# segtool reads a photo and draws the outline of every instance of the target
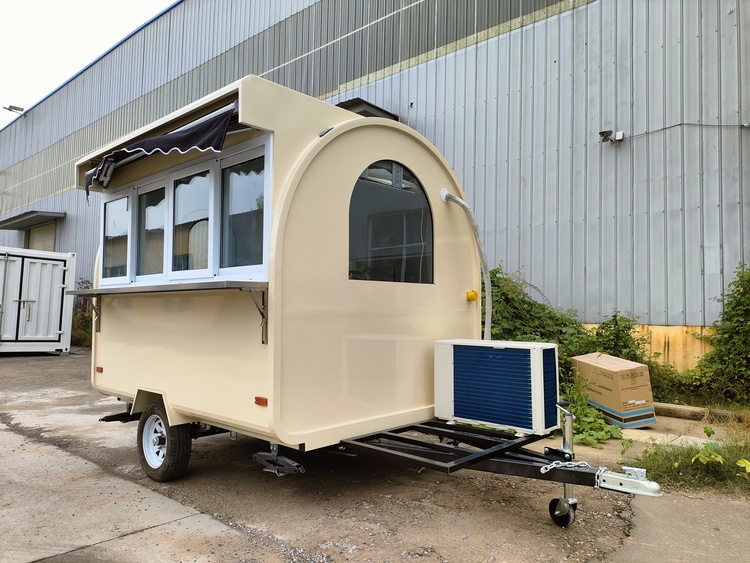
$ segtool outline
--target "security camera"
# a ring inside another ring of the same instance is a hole
[[[601,142],[611,142],[613,141],[611,137],[614,131],[610,130],[599,131]]]

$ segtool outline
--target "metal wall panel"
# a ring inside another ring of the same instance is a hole
[[[558,82],[553,89],[551,103],[557,104],[557,115],[555,121],[549,121],[552,130],[546,133],[556,148],[554,161],[550,159],[550,169],[547,174],[548,186],[552,193],[549,197],[555,198],[558,206],[557,217],[557,229],[549,234],[554,244],[549,244],[549,251],[554,258],[550,263],[554,280],[544,286],[552,305],[572,307],[572,288],[571,283],[573,238],[572,234],[573,186],[572,178],[573,172],[573,129],[568,126],[568,118],[574,102],[574,92],[572,87],[573,65],[573,13],[567,12],[559,16],[557,28],[559,37],[557,45],[553,45],[552,66],[560,69],[557,74]]]
[[[738,132],[740,152],[740,210],[742,221],[741,239],[742,243],[741,252],[741,260],[746,264],[750,263],[750,192],[750,151],[750,129],[744,128]],[[739,70],[739,78],[738,83],[740,98],[740,107],[739,122],[750,125],[750,106],[747,102],[750,92],[750,33],[746,33],[750,26],[750,9],[743,7],[738,13],[738,23],[737,27],[740,31],[737,44],[738,48],[737,63]]]
[[[721,295],[722,285],[722,228],[721,205],[722,197],[720,152],[719,107],[721,84],[719,43],[717,39],[719,22],[718,18],[719,6],[717,0],[709,0],[701,4],[701,66],[701,83],[703,87],[701,94],[701,113],[699,123],[706,125],[697,129],[700,137],[703,184],[703,260],[705,292],[709,296]],[[707,316],[715,316],[719,311],[719,305],[706,303]]]
[[[52,205],[79,205],[64,192],[73,184],[71,162],[84,153],[251,72],[335,103],[358,95],[393,112],[436,144],[455,170],[477,214],[491,263],[521,274],[555,306],[577,308],[583,321],[595,322],[615,310],[634,312],[646,324],[709,325],[721,306],[711,299],[721,295],[750,238],[750,130],[738,125],[750,121],[749,92],[750,9],[739,0],[669,1],[564,0],[471,1],[428,0],[251,2],[247,0],[186,0],[147,26],[11,126],[0,132],[0,212]],[[625,140],[617,144],[600,142],[598,132],[607,129],[625,131]],[[84,230],[70,235],[70,243],[89,249]],[[19,236],[0,232],[0,243]],[[66,233],[74,222],[66,219],[60,233]],[[123,85],[109,90],[101,84]]]
[[[161,85],[167,75],[168,59],[170,48],[169,41],[171,36],[170,32],[171,18],[165,15],[153,22],[141,31],[143,38],[143,49],[140,62],[142,70],[142,78],[140,91],[138,95],[141,96]]]
[[[748,93],[743,89],[750,18],[737,2],[623,2],[601,0],[457,50],[383,80],[331,97],[334,102],[359,94],[396,113],[431,139],[453,166],[478,214],[491,263],[502,262],[506,270],[518,270],[555,305],[577,308],[583,319],[594,323],[615,310],[633,312],[646,324],[707,325],[718,315],[719,305],[711,298],[720,296],[737,262],[745,257],[749,215],[747,130],[738,127],[748,110]],[[437,43],[467,24],[436,3]],[[599,130],[625,131],[626,139],[619,144],[599,143]],[[476,3],[478,18],[490,13],[493,6]],[[522,2],[499,8],[527,13]],[[417,93],[415,108],[403,104]]]

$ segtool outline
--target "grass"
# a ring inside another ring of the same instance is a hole
[[[704,446],[694,445],[671,446],[650,442],[641,455],[623,460],[623,464],[641,467],[647,470],[649,479],[659,482],[665,489],[680,490],[695,490],[710,489],[730,494],[750,497],[750,433],[747,425],[732,424],[723,441],[707,441]],[[709,439],[713,434],[713,429],[706,426],[705,431]]]

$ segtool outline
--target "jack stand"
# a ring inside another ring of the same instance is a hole
[[[264,466],[264,471],[272,473],[279,477],[290,474],[301,474],[305,472],[304,467],[296,462],[278,453],[279,449],[278,444],[271,443],[270,446],[271,452],[258,452],[253,455],[253,459]]]
[[[572,524],[575,518],[575,513],[577,506],[577,500],[574,496],[574,485],[569,483],[564,483],[564,487],[563,496],[552,500],[549,505],[549,512],[553,522],[559,526],[566,528]],[[570,462],[574,462],[575,456],[573,449],[574,436],[573,423],[575,416],[567,409],[569,402],[559,402],[556,406],[563,416],[562,424],[563,442],[560,450],[565,454],[565,458]]]

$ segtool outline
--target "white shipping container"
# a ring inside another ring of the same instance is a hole
[[[76,257],[74,253],[47,252],[17,248],[0,247],[0,352],[54,352],[69,353],[74,298],[65,294],[66,290],[74,288]]]

